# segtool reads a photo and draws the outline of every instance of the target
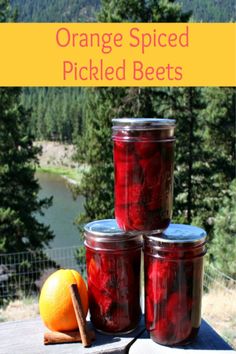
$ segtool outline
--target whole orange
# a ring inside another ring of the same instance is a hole
[[[51,330],[56,331],[69,331],[76,330],[78,327],[74,310],[71,298],[70,285],[76,282],[81,299],[82,305],[85,315],[87,315],[88,307],[88,298],[87,287],[80,273],[74,270],[68,269],[60,269],[49,276],[45,282],[42,288],[39,300],[39,308],[41,317],[46,326]]]

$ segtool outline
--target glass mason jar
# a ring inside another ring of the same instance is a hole
[[[146,327],[153,341],[166,345],[186,344],[195,338],[198,332],[201,321],[201,304],[203,280],[203,257],[206,252],[205,247],[205,242],[206,234],[204,230],[193,226],[185,225],[171,224],[161,236],[144,236],[144,243],[145,290],[145,317]]]
[[[114,158],[115,178],[115,215],[118,225],[123,229],[127,231],[138,230],[143,232],[147,231],[160,232],[168,227],[172,214],[173,174],[174,150],[174,144],[175,140],[174,136],[175,120],[151,118],[117,118],[112,120],[113,124]]]
[[[85,226],[86,265],[87,269],[89,304],[91,320],[96,329],[102,332],[110,334],[127,333],[133,330],[137,327],[141,315],[140,298],[140,263],[141,257],[142,239],[141,235],[129,234],[120,229],[114,219],[108,219],[91,222]]]

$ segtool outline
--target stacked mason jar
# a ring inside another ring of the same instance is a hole
[[[169,345],[185,344],[192,340],[196,335],[200,326],[203,267],[203,257],[205,253],[205,241],[206,235],[204,230],[190,225],[170,224],[172,213],[174,150],[175,139],[174,134],[175,120],[148,118],[121,118],[113,120],[113,128],[115,183],[115,219],[93,221],[85,226],[85,238],[89,299],[91,319],[96,329],[108,334],[122,334],[130,332],[136,328],[141,317],[140,298],[140,273],[141,251],[143,247],[144,257],[145,291],[145,323],[152,339],[160,344]]]

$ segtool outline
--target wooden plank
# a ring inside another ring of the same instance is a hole
[[[84,349],[81,343],[74,343],[50,345],[45,346],[43,343],[43,336],[45,328],[40,319],[40,318],[33,320],[0,323],[0,354],[69,354],[81,354],[85,353],[89,354],[106,353],[122,354],[127,352],[127,348],[144,330],[143,319],[135,331],[129,334],[122,336],[108,336],[100,334],[96,332],[96,341],[94,341],[92,347]]]
[[[156,343],[151,340],[147,331],[143,331],[145,332],[135,342],[131,347],[128,354],[142,354],[146,353],[151,354],[160,354],[164,353],[173,354],[180,354],[185,352],[188,354],[213,354],[229,353],[230,350],[233,354],[235,352],[215,331],[206,321],[202,320],[201,329],[200,327],[199,333],[195,341],[191,344],[184,346],[173,347],[163,346]]]

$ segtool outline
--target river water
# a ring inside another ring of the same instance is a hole
[[[41,198],[53,196],[53,205],[49,209],[45,210],[45,216],[38,216],[38,219],[42,222],[50,226],[54,232],[55,236],[54,240],[50,242],[50,247],[54,248],[59,247],[79,246],[82,242],[80,240],[78,228],[74,223],[76,218],[83,210],[83,197],[79,196],[76,200],[73,199],[72,194],[65,179],[58,175],[45,173],[37,173],[36,176],[38,178],[41,188],[39,196]]]

